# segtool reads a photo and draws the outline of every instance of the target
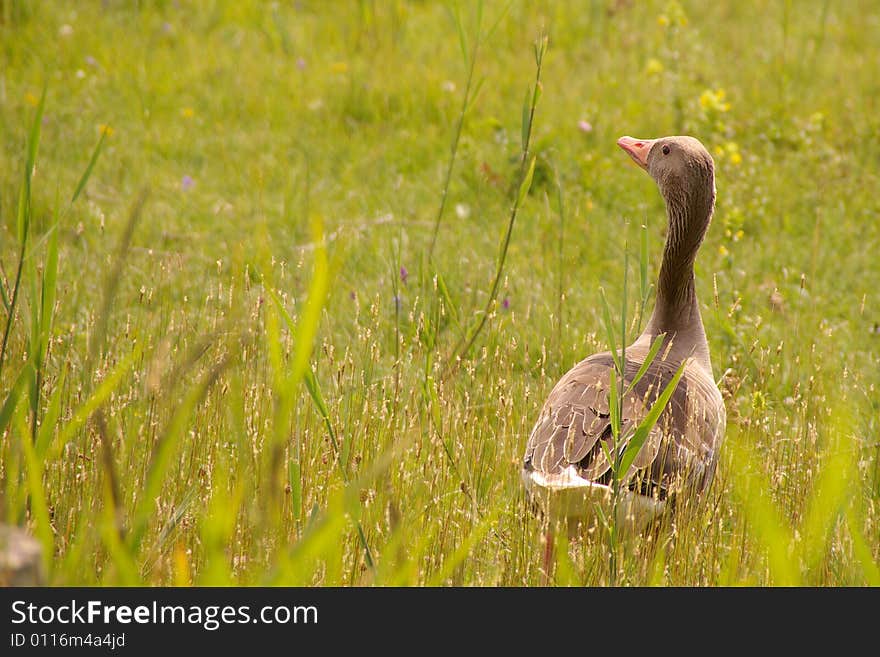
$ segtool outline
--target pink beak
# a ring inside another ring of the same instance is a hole
[[[642,140],[633,138],[628,136],[625,136],[618,139],[617,144],[642,168],[647,170],[647,165],[648,155],[655,140]]]

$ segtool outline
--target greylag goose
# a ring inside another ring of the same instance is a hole
[[[662,513],[671,500],[701,493],[713,478],[727,418],[722,397],[713,377],[710,356],[695,289],[694,260],[711,220],[715,198],[714,165],[712,157],[698,140],[685,135],[648,140],[623,137],[616,143],[655,180],[666,203],[668,227],[653,313],[643,333],[625,351],[623,390],[636,377],[655,339],[662,335],[663,344],[644,375],[622,401],[620,442],[626,442],[683,363],[683,373],[667,404],[627,472],[621,475],[616,519],[642,526]],[[521,473],[528,494],[544,514],[556,519],[589,521],[596,518],[595,504],[607,504],[612,498],[613,471],[608,455],[615,459],[609,407],[610,375],[615,362],[610,352],[597,353],[578,363],[558,381],[544,404],[528,440]]]

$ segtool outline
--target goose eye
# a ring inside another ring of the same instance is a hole
[[[662,148],[662,151],[664,155],[668,155],[670,151],[670,149],[668,145],[664,145]]]

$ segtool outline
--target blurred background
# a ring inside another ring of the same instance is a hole
[[[616,138],[692,134],[716,158],[716,214],[697,262],[697,285],[715,370],[728,406],[729,447],[705,514],[646,544],[623,546],[612,573],[601,532],[560,548],[550,581],[569,584],[878,584],[880,317],[877,199],[880,10],[871,2],[381,1],[298,2],[0,1],[0,254],[6,338],[0,363],[2,515],[39,536],[51,584],[429,584],[524,585],[542,583],[540,526],[523,499],[518,471],[525,440],[552,383],[578,359],[608,346],[601,318],[600,287],[619,305],[626,284],[628,339],[638,334],[651,301],[665,230],[664,206],[654,184],[615,146]]]

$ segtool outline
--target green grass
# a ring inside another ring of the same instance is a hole
[[[44,544],[50,584],[294,584],[587,585],[880,584],[880,330],[878,81],[870,63],[879,55],[880,22],[853,3],[485,2],[478,21],[475,3],[405,2],[1,2],[0,7],[0,328],[10,327],[0,375],[0,521],[27,525]],[[629,336],[637,334],[643,283],[656,277],[665,225],[657,187],[614,144],[619,135],[650,137],[683,133],[699,137],[716,156],[719,206],[697,264],[697,284],[714,365],[729,410],[727,439],[717,479],[704,505],[649,540],[620,542],[609,574],[608,540],[600,534],[562,540],[549,580],[542,572],[541,527],[524,500],[518,469],[526,438],[552,383],[577,360],[606,346],[601,287],[617,310],[627,261]],[[549,42],[536,95],[535,44],[546,34]],[[647,225],[649,268],[638,273],[642,223]],[[534,155],[529,192],[516,204]]]

